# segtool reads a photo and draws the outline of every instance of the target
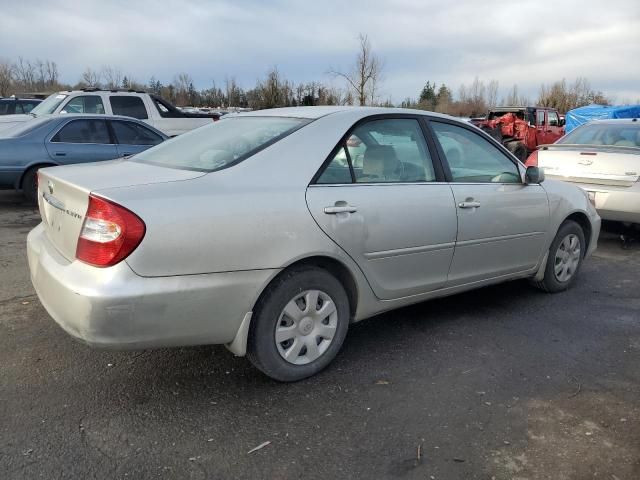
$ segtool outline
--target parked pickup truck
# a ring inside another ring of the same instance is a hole
[[[215,113],[186,113],[179,110],[161,97],[143,91],[123,90],[84,89],[72,91],[63,91],[51,95],[27,114],[17,115],[7,115],[0,117],[0,131],[20,123],[42,115],[76,113],[115,115],[132,117],[140,120],[154,127],[170,137],[175,136],[194,129],[219,119],[219,115]]]
[[[512,106],[510,107],[497,107],[488,112],[487,118],[481,119],[471,119],[470,122],[500,142],[520,160],[524,163],[531,151],[535,151],[538,145],[553,143],[564,135],[564,119],[554,108],[540,107],[532,107]]]

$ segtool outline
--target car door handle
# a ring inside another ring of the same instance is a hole
[[[357,208],[353,206],[347,205],[343,206],[337,206],[325,207],[324,209],[324,213],[327,214],[351,213],[357,212]]]
[[[57,152],[56,151],[55,156],[66,156],[66,153],[64,152]]]
[[[476,208],[481,206],[480,202],[474,201],[466,201],[458,203],[458,207],[462,209],[471,208]]]

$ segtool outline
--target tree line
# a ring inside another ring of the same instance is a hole
[[[93,87],[111,89],[119,88],[148,91],[159,95],[179,106],[203,106],[224,108],[235,107],[257,109],[291,106],[332,105],[361,105],[396,106],[389,100],[383,100],[380,88],[384,63],[373,51],[367,36],[361,34],[354,64],[348,70],[328,69],[328,74],[344,83],[343,89],[322,81],[295,83],[285,78],[276,67],[271,68],[249,89],[242,88],[233,76],[228,76],[220,86],[214,82],[207,88],[196,90],[192,76],[185,72],[176,74],[171,82],[165,83],[153,75],[147,83],[142,83],[113,66],[98,68],[87,67],[75,84],[62,83],[56,62],[49,60],[30,60],[20,57],[15,61],[0,61],[0,96],[40,93],[51,93],[57,91]],[[561,112],[592,103],[609,104],[610,100],[603,92],[593,89],[586,78],[579,77],[569,84],[565,79],[541,85],[537,99],[533,100],[520,93],[517,85],[513,85],[504,97],[498,98],[499,84],[497,80],[484,81],[476,77],[470,83],[460,85],[455,91],[446,84],[427,81],[416,98],[407,98],[398,105],[406,108],[423,109],[457,116],[470,117],[484,114],[492,107],[500,105],[538,105],[557,108]]]

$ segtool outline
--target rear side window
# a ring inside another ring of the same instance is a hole
[[[109,100],[111,105],[112,111],[114,115],[118,115],[127,116],[139,119],[148,119],[147,111],[143,101],[140,97],[120,95],[121,96],[110,96]]]
[[[62,111],[66,113],[75,113],[98,114],[104,114],[105,112],[104,106],[101,97],[97,95],[88,95],[86,96],[78,96],[73,98],[64,106]]]
[[[351,166],[356,183],[391,183],[414,182],[431,182],[436,180],[433,164],[418,120],[405,118],[403,119],[386,119],[369,121],[356,127],[316,182],[321,184],[340,183],[351,183]]]
[[[161,143],[164,139],[148,128],[132,122],[120,121],[111,121],[116,138],[118,144],[133,145],[155,145]]]
[[[130,161],[146,163],[173,168],[209,172],[227,168],[240,162],[283,138],[308,123],[308,119],[281,117],[267,117],[248,116],[228,118],[188,132],[133,157]]]
[[[29,102],[21,101],[19,104],[21,108],[20,109],[20,113],[24,113],[26,114],[30,112],[37,104],[36,102]]]
[[[10,103],[8,102],[0,102],[0,115],[4,115],[12,113],[9,111]]]
[[[111,143],[106,121],[95,119],[86,120],[74,120],[68,123],[59,130],[50,141],[58,143],[100,144],[109,144]]]

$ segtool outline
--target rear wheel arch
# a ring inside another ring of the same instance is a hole
[[[342,262],[331,257],[319,255],[300,259],[290,264],[269,281],[264,287],[254,305],[254,310],[263,298],[269,287],[281,277],[296,269],[301,269],[305,267],[314,267],[322,269],[334,276],[342,285],[348,296],[350,312],[352,319],[355,315],[359,297],[356,280],[350,270]]]

